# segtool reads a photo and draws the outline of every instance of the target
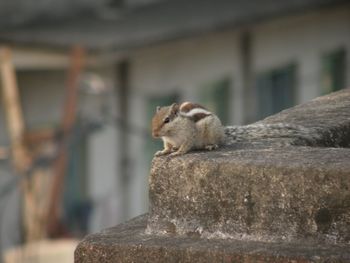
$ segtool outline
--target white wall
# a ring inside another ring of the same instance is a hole
[[[131,83],[134,103],[131,109],[135,110],[135,106],[144,110],[145,105],[140,105],[138,100],[159,95],[169,95],[178,92],[182,101],[191,100],[198,101],[201,86],[208,83],[222,78],[227,76],[231,78],[233,82],[233,88],[234,92],[236,88],[236,82],[240,81],[238,53],[238,34],[231,32],[224,33],[212,34],[187,40],[179,41],[143,49],[133,53],[131,60],[132,68],[132,76]],[[137,120],[140,124],[144,122],[145,116],[139,116]],[[235,115],[237,108],[232,109],[233,120],[240,117]],[[233,100],[236,94],[233,93]]]
[[[90,223],[90,231],[95,232],[107,227],[110,227],[122,222],[124,220],[123,209],[123,198],[120,190],[122,187],[119,182],[118,173],[118,153],[117,132],[115,127],[110,126],[90,136],[88,144],[88,168],[87,166],[88,175],[89,195],[93,202],[94,208]]]
[[[89,196],[93,202],[94,208],[90,224],[89,232],[94,232],[99,231],[104,228],[113,226],[124,221],[126,218],[124,211],[125,200],[123,196],[123,187],[120,173],[120,153],[124,150],[120,146],[119,140],[120,130],[113,119],[118,116],[117,107],[117,100],[115,76],[115,64],[103,64],[89,71],[100,77],[106,86],[108,93],[101,98],[91,98],[96,100],[101,99],[107,108],[108,116],[104,115],[105,121],[103,122],[104,126],[96,132],[91,134],[88,139],[88,148],[87,175]],[[95,115],[99,108],[97,102],[89,101],[85,112],[90,112]]]

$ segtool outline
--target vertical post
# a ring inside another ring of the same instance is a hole
[[[29,168],[31,163],[31,159],[28,151],[24,144],[24,139],[23,139],[25,127],[16,77],[15,69],[13,65],[11,49],[6,47],[0,47],[0,68],[2,84],[2,89],[5,115],[6,115],[8,131],[10,138],[12,159],[14,167],[18,174],[22,177],[20,181],[20,185],[23,196],[23,224],[25,241],[30,241],[38,235],[38,224],[36,217],[37,208],[34,201],[33,192],[28,178],[24,177]]]
[[[69,140],[70,134],[76,120],[76,116],[77,106],[79,77],[85,62],[85,52],[82,47],[76,46],[71,51],[70,65],[67,78],[67,82],[65,88],[65,101],[61,123],[62,139],[58,156],[54,164],[54,177],[52,183],[52,188],[50,193],[50,197],[48,213],[48,232],[50,236],[56,236],[61,234],[62,230],[59,222],[61,210],[61,200],[68,159],[67,152],[67,143]]]
[[[71,52],[70,67],[69,69],[67,81],[65,89],[65,103],[64,110],[62,118],[62,126],[64,134],[67,135],[70,131],[74,124],[76,120],[77,106],[79,79],[80,75],[85,63],[85,52],[83,48],[79,46],[74,46]]]
[[[2,85],[2,90],[4,106],[9,134],[12,148],[12,154],[14,165],[18,173],[22,173],[27,170],[30,164],[30,159],[27,151],[24,145],[23,140],[23,136],[25,127],[23,117],[22,108],[21,108],[16,76],[15,70],[12,61],[12,53],[10,48],[4,47],[0,47],[0,66]]]
[[[244,115],[243,119],[244,123],[250,123],[256,120],[256,96],[255,92],[253,79],[252,60],[252,41],[251,32],[246,31],[241,34],[240,41],[241,66],[242,72],[242,78],[244,103],[243,108]]]
[[[129,91],[129,65],[128,61],[121,61],[117,66],[117,74],[118,82],[117,86],[118,106],[118,110],[121,116],[121,125],[119,141],[120,161],[120,172],[121,180],[122,187],[119,188],[123,191],[122,195],[123,201],[123,217],[127,218],[129,214],[129,210],[128,197],[127,199],[128,194],[129,184],[130,179],[129,168],[129,155],[128,148],[129,150],[128,133],[128,128],[127,130],[129,113],[128,107]]]

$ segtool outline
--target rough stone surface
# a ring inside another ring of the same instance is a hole
[[[149,227],[148,232],[162,234],[171,233],[202,236],[207,238],[216,237],[271,241],[292,241],[298,239],[324,240],[333,243],[343,242],[347,244],[350,240],[350,160],[350,149],[319,149],[300,147],[297,151],[293,149],[256,149],[249,151],[223,151],[204,154],[202,153],[193,154],[189,157],[184,157],[173,159],[160,158],[153,164],[150,186],[150,198],[151,202]]]
[[[147,220],[147,215],[143,215],[119,226],[105,230],[100,233],[87,236],[78,246],[75,252],[75,263],[97,262],[150,263],[173,263],[177,262],[188,263],[212,263],[216,262],[225,263],[256,263],[260,262],[279,263],[285,262],[296,263],[306,263],[310,262],[321,263],[341,263],[350,262],[350,254],[345,246],[335,246],[295,244],[254,242],[216,239],[211,240],[194,237],[164,236],[146,235],[145,231]]]
[[[75,253],[75,262],[269,262],[350,262],[350,89],[319,98],[308,103],[283,111],[260,122],[262,124],[286,123],[292,125],[300,125],[315,132],[313,140],[301,140],[276,136],[269,138],[242,140],[212,152],[194,152],[174,158],[166,157],[154,158],[149,179],[150,210],[148,214],[121,225],[87,237],[78,246]]]
[[[304,146],[270,147],[278,138],[257,140],[257,142],[242,142],[214,152],[196,152],[175,158],[163,157],[154,159],[150,177],[150,216],[147,231],[154,234],[166,234],[193,235],[208,238],[227,238],[266,241],[303,241],[350,244],[350,149],[341,147],[348,147],[350,143],[350,92],[347,90],[316,99],[308,103],[286,110],[259,123],[285,123],[317,128],[319,138],[316,147]]]
[[[350,88],[344,90],[330,94],[330,95],[319,97],[307,103],[295,106],[295,107],[283,111],[278,114],[271,116],[259,123],[265,123],[267,124],[284,122],[287,123],[299,125],[310,128],[316,128],[320,135],[320,139],[316,146],[321,147],[343,147],[350,148]]]

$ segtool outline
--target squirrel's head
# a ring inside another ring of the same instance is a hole
[[[179,112],[179,105],[176,103],[174,103],[170,106],[162,107],[158,106],[156,109],[156,113],[152,119],[152,136],[155,138],[159,138],[163,136],[169,136],[173,130],[173,120],[178,116]]]

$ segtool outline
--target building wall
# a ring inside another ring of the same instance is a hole
[[[114,119],[121,117],[117,109],[118,94],[116,92],[116,87],[115,64],[106,63],[92,69],[92,71],[102,79],[107,89],[107,93],[99,98],[94,98],[95,102],[91,101],[87,103],[85,112],[90,112],[96,115],[96,112],[102,110],[96,104],[96,100],[103,100],[102,104],[105,108],[102,123],[103,126],[95,132],[91,133],[88,138],[87,176],[89,197],[93,204],[93,210],[89,227],[89,232],[95,232],[107,227],[113,226],[126,220],[127,215],[124,214],[126,204],[123,195],[122,177],[120,174],[121,152],[119,137],[122,129]]]
[[[65,77],[66,73],[62,70],[25,70],[17,72],[18,83],[21,99],[21,103],[23,110],[25,123],[28,129],[35,129],[43,127],[55,127],[60,123],[63,112]]]
[[[144,108],[145,99],[157,96],[165,96],[173,94],[179,94],[181,101],[191,100],[198,101],[200,96],[201,88],[206,84],[224,77],[228,77],[232,79],[232,98],[236,104],[231,110],[232,121],[240,123],[240,114],[238,114],[240,102],[236,93],[237,83],[241,83],[241,78],[239,72],[239,63],[238,34],[233,32],[228,32],[209,35],[152,47],[143,49],[134,53],[131,58],[132,76],[131,82],[132,94],[131,108],[136,116],[136,109],[140,109]],[[147,126],[146,120],[145,116],[139,116],[134,120]]]

